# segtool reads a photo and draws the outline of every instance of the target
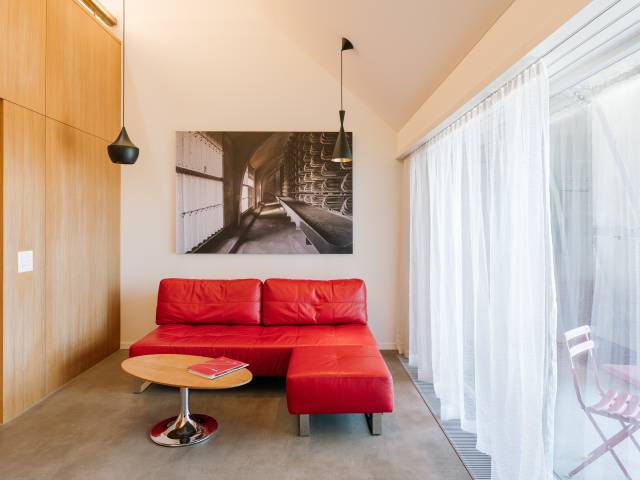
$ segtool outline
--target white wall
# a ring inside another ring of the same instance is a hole
[[[338,126],[338,86],[334,77],[321,68],[285,36],[243,2],[192,0],[177,7],[175,0],[155,0],[151,9],[146,2],[131,2],[127,5],[126,100],[126,124],[132,139],[142,149],[136,166],[122,168],[121,281],[122,341],[125,345],[138,339],[154,327],[156,293],[159,280],[164,277],[231,278],[255,277],[328,278],[361,277],[368,286],[370,326],[382,348],[394,348],[395,321],[405,314],[404,262],[398,262],[401,230],[399,220],[402,166],[396,159],[396,133],[356,98],[345,91],[346,127],[354,132],[354,255],[175,255],[175,130],[311,131],[336,130]],[[336,69],[339,64],[336,38]]]

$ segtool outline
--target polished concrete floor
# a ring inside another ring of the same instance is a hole
[[[312,416],[310,437],[298,437],[296,418],[288,414],[283,381],[279,379],[257,379],[242,388],[224,391],[194,391],[191,400],[192,412],[210,414],[218,420],[220,428],[215,437],[206,443],[184,448],[168,448],[155,445],[148,438],[148,429],[158,421],[177,413],[179,400],[177,390],[153,385],[141,395],[130,393],[131,378],[120,370],[119,364],[126,356],[125,350],[114,354],[18,418],[0,428],[0,479],[138,479],[153,480],[176,479],[306,479],[373,479],[470,480],[468,475],[393,353],[384,353],[394,377],[395,395],[395,412],[383,417],[383,435],[379,437],[369,435],[364,415]]]

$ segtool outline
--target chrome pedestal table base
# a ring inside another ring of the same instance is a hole
[[[177,416],[166,419],[157,424],[150,432],[150,437],[153,442],[162,446],[175,447],[186,446],[191,445],[205,441],[212,437],[218,428],[217,420],[209,416],[200,414],[191,414],[189,408],[189,388],[180,388],[181,406],[179,414]]]

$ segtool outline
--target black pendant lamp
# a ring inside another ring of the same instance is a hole
[[[343,88],[342,84],[343,74],[343,52],[346,50],[351,50],[354,48],[352,43],[348,39],[343,37],[342,40],[342,46],[340,54],[340,108],[339,112],[340,122],[340,128],[333,152],[332,157],[333,162],[345,163],[352,162],[352,153],[343,126],[345,114],[343,107]]]
[[[124,125],[125,101],[125,84],[124,80],[125,52],[125,0],[122,1],[123,9],[122,56],[122,127],[116,140],[107,147],[109,156],[113,163],[118,164],[132,165],[137,161],[139,153],[139,149],[130,139]]]

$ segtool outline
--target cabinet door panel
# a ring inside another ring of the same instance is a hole
[[[74,0],[47,0],[46,95],[46,112],[47,116],[112,142],[117,135],[120,123],[120,42],[108,32]]]
[[[53,391],[118,348],[119,322],[119,167],[111,163],[106,152],[107,142],[51,119],[47,119],[46,134],[46,174],[47,182],[46,199],[47,217],[46,221],[47,283],[46,297],[47,313],[46,341],[47,345],[47,390]]]
[[[0,101],[2,148],[1,152],[3,184],[2,204],[3,256],[3,311],[2,320],[3,346],[2,350],[3,388],[2,420],[6,422],[42,398],[45,393],[45,267],[45,122],[44,116],[6,101]],[[33,252],[33,271],[18,273],[17,253],[24,250]]]
[[[0,97],[44,114],[45,104],[45,48],[46,0],[0,0]]]

